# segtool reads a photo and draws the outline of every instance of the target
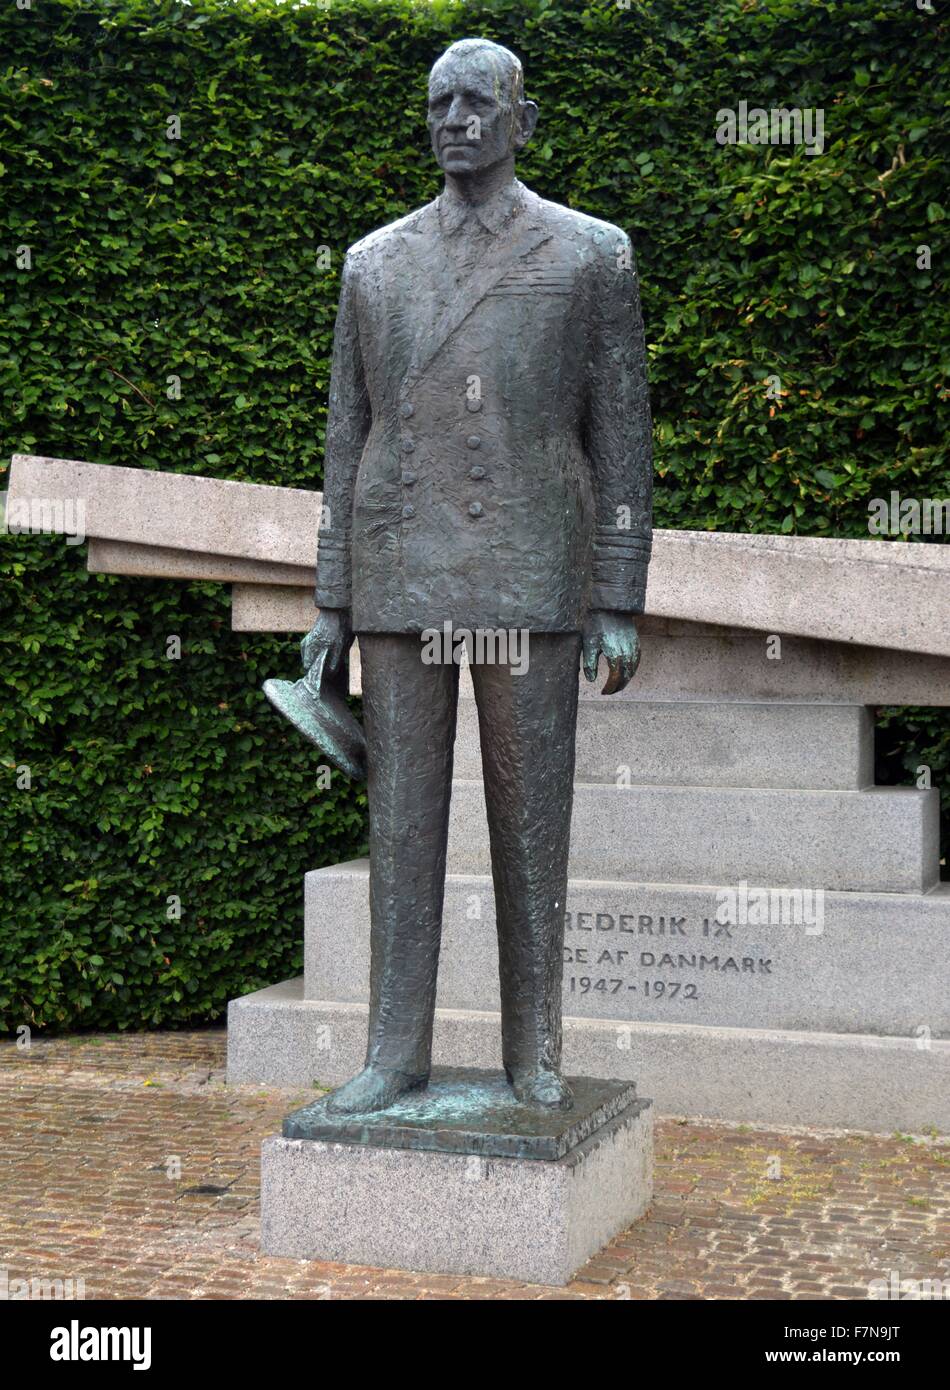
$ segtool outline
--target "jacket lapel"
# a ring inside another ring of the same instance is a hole
[[[551,233],[542,226],[538,215],[540,200],[533,195],[518,223],[522,224],[512,240],[498,236],[454,298],[419,338],[403,385],[410,386],[417,381],[442,346],[516,262],[550,238]],[[413,254],[420,248],[409,246]]]

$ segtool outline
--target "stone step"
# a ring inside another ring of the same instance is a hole
[[[871,712],[861,705],[720,701],[635,701],[606,699],[579,702],[576,747],[576,777],[578,781],[679,786],[786,787],[809,789],[857,789],[873,785],[874,735]],[[459,700],[458,731],[455,748],[455,773],[460,779],[482,779],[477,713],[472,695]]]
[[[901,788],[870,788],[861,791],[641,786],[623,787],[592,783],[575,784],[570,861],[571,877],[648,882],[728,885],[744,881],[771,886],[893,893],[926,891],[938,881],[938,791]],[[489,841],[482,783],[459,778],[453,785],[447,868],[454,873],[490,873]]]
[[[564,1036],[565,1072],[635,1081],[640,1095],[654,1100],[659,1113],[763,1125],[846,1127],[881,1133],[950,1131],[950,1042],[848,1034],[706,1027],[687,1023],[630,1023],[604,1019],[566,1018]],[[302,976],[231,1001],[228,1016],[228,1083],[300,1088],[338,1085],[361,1069],[366,1051],[367,1005],[305,1000]],[[437,1009],[434,1034],[434,1062],[444,1065],[500,1067],[500,1019],[493,1011]]]
[[[713,887],[571,880],[566,903],[564,1010],[569,1015],[633,1021],[950,1039],[950,996],[946,990],[944,964],[950,952],[950,883],[925,894],[826,893],[819,901],[803,902],[796,922],[793,901],[772,893],[767,904],[772,921],[761,920],[766,901],[750,887],[744,901],[725,902]],[[308,873],[305,882],[305,997],[365,1004],[369,997],[369,860],[362,859]],[[496,1011],[500,1007],[492,880],[483,876],[449,876],[446,887],[437,1002],[442,1008]]]

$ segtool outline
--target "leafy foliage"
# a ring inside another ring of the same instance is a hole
[[[5,136],[0,157],[0,389],[4,403],[0,457],[26,452],[318,488],[338,272],[350,241],[432,197],[438,185],[422,118],[427,68],[449,40],[479,32],[519,51],[543,119],[521,173],[538,192],[628,227],[638,246],[651,357],[659,526],[863,536],[872,496],[944,496],[949,482],[937,411],[945,393],[945,225],[939,167],[943,22],[903,0],[646,0],[624,6],[525,0],[425,4],[361,0],[297,8],[268,1],[48,0],[0,10],[0,89]],[[4,780],[0,1018],[39,1027],[177,1025],[218,1016],[229,998],[299,967],[302,872],[361,851],[365,798],[337,776],[328,791],[317,786],[317,764],[262,702],[261,679],[293,668],[289,643],[230,633],[226,596],[216,587],[88,576],[77,549],[26,537],[0,538],[5,604],[0,761]],[[803,146],[719,146],[717,110],[748,105],[823,108],[825,152],[811,157]],[[937,782],[950,766],[950,726],[943,712],[888,713],[881,767],[906,781],[927,761]],[[165,658],[168,635],[182,636],[182,660]],[[930,245],[933,270],[917,269],[920,244]]]

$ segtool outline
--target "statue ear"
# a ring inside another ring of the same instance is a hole
[[[524,148],[532,137],[538,121],[539,111],[537,104],[532,101],[525,101],[520,104],[519,117],[519,128],[515,140],[515,147],[519,150]]]

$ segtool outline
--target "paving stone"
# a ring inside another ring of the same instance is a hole
[[[151,1170],[163,1153],[179,1153],[188,1184],[209,1182],[225,1170],[249,1191],[247,1211],[258,1221],[259,1144],[308,1093],[243,1087],[187,1090],[188,1071],[224,1066],[224,1030],[127,1035],[120,1039],[36,1041],[33,1057],[0,1048],[0,1262],[10,1278],[84,1278],[86,1297],[178,1299],[256,1297],[304,1300],[464,1298],[506,1301],[547,1299],[553,1290],[508,1281],[420,1274],[268,1257],[246,1242],[247,1213],[224,1209],[214,1230],[207,1220],[217,1207],[172,1200],[165,1192],[166,1180]],[[833,1300],[863,1298],[873,1278],[950,1278],[950,1147],[938,1141],[847,1133],[829,1135],[756,1129],[743,1133],[716,1123],[660,1119],[656,1135],[656,1200],[650,1217],[623,1232],[562,1292],[574,1298],[598,1301],[708,1298]],[[766,1203],[760,1194],[762,1155],[777,1155],[787,1179]],[[42,1169],[40,1128],[62,1130],[62,1149],[56,1164]],[[104,1113],[103,1099],[122,1099],[104,1124],[82,1128],[70,1124],[77,1112]],[[57,1216],[49,1193],[69,1188],[69,1202]],[[908,1191],[927,1196],[927,1208],[907,1209]],[[131,1079],[140,1083],[132,1092],[114,1089]],[[169,1087],[141,1087],[149,1075]]]

